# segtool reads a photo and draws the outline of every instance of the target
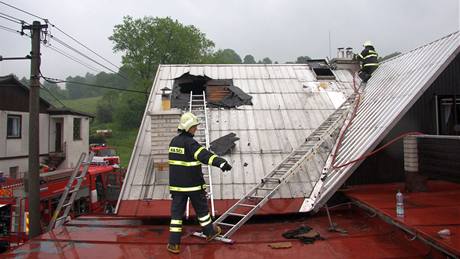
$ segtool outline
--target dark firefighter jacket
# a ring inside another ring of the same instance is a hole
[[[206,149],[197,142],[193,137],[193,135],[187,132],[182,132],[172,139],[169,148],[169,176],[170,192],[185,192],[198,191],[205,188],[205,183],[201,168],[201,164],[207,164],[219,167],[227,161],[219,157]]]
[[[367,46],[358,56],[358,60],[362,62],[361,66],[362,68],[369,67],[376,67],[379,65],[378,62],[378,55],[377,53],[372,46]]]

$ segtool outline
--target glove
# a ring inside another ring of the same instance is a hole
[[[228,171],[229,171],[233,168],[232,167],[228,162],[225,162],[221,164],[220,167],[223,172]]]

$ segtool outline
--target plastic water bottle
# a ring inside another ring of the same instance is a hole
[[[396,195],[396,215],[399,217],[404,217],[404,198],[402,193],[401,193],[399,189]]]

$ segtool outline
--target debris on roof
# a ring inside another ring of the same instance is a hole
[[[210,105],[210,107],[216,107],[231,108],[235,108],[242,105],[253,105],[252,102],[252,96],[251,96],[247,94],[238,87],[230,85],[226,87],[229,91],[230,93],[221,100],[217,102],[208,102]]]
[[[199,75],[195,76],[188,72],[174,80],[173,90],[172,91],[171,104],[173,108],[178,108],[185,109],[189,107],[190,93],[192,90],[194,94],[201,94],[204,90],[209,97],[208,102],[209,107],[220,108],[235,108],[242,105],[252,105],[252,97],[238,87],[233,85],[233,80],[229,79],[225,79],[215,80],[208,77]]]
[[[217,155],[222,156],[228,153],[232,149],[235,147],[235,141],[238,141],[239,139],[236,135],[235,133],[230,133],[228,134],[217,139],[216,139],[210,143],[210,149],[217,154]]]

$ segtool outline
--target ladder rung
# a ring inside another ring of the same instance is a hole
[[[249,207],[253,207],[253,208],[257,206],[258,205],[253,205],[249,204],[239,203],[238,206]]]
[[[228,215],[237,216],[241,217],[245,217],[247,215],[238,213],[230,213],[232,212],[228,213]]]
[[[257,199],[264,199],[265,197],[266,196],[261,196],[253,195],[248,198],[250,199],[252,198]]]
[[[217,224],[230,227],[234,227],[236,225],[228,223],[218,222]]]
[[[72,204],[73,203],[69,202],[65,204],[64,203],[62,207],[66,207]]]
[[[56,222],[60,221],[66,218],[66,216],[62,216],[58,218],[54,221]]]
[[[79,190],[77,189],[73,189],[69,191],[69,194],[74,193],[72,192],[77,192]]]
[[[270,191],[274,189],[275,188],[258,187],[257,188],[257,189],[262,190],[266,190]]]
[[[276,182],[281,183],[281,179],[280,178],[272,177],[266,177],[262,179],[262,181],[263,183],[268,182]]]
[[[288,167],[286,166],[290,167],[294,166],[296,163],[283,163],[278,167]]]

